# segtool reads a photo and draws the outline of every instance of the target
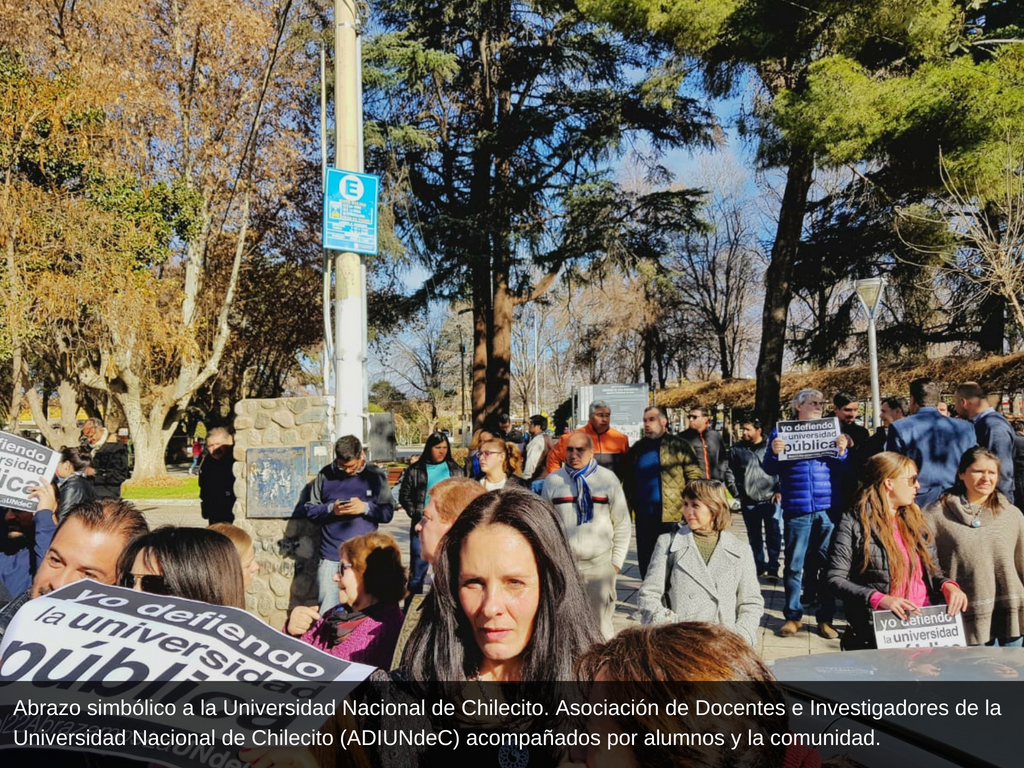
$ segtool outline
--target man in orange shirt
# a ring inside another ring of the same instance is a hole
[[[599,465],[613,471],[621,479],[621,466],[629,447],[628,436],[610,427],[611,408],[605,401],[593,401],[590,406],[588,423],[576,432],[584,432],[590,436],[594,449],[594,458]],[[565,461],[568,434],[562,436],[548,454],[547,467],[549,473],[558,471]]]

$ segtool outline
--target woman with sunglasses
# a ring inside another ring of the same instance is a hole
[[[235,547],[227,537],[219,533],[203,528],[165,526],[132,540],[120,555],[119,564],[122,586],[154,594],[170,595],[217,605],[245,608],[242,568]]]
[[[399,637],[404,617],[399,605],[406,592],[406,573],[402,565],[400,547],[391,535],[375,532],[350,539],[341,544],[339,570],[335,577],[339,590],[339,604],[321,617],[316,607],[298,605],[290,615],[286,631],[321,650],[343,659],[388,669]]]
[[[482,443],[478,452],[480,467],[480,473],[476,478],[484,487],[486,491],[492,491],[515,487],[520,487],[529,490],[529,483],[517,476],[521,469],[522,463],[518,448],[514,443],[506,442],[495,438]]]
[[[408,467],[404,473],[399,494],[399,502],[411,519],[410,532],[410,566],[408,590],[410,594],[420,594],[423,590],[423,582],[428,569],[428,563],[422,559],[420,541],[415,530],[429,501],[431,488],[439,482],[452,477],[464,477],[464,471],[453,459],[448,438],[444,432],[436,431],[429,436],[419,460]]]
[[[934,532],[939,567],[971,595],[971,606],[964,613],[964,624],[968,643],[1017,647],[1024,645],[1024,516],[997,488],[1000,476],[1000,461],[996,455],[983,447],[974,447],[964,453],[959,463],[956,485],[924,510],[925,517]]]
[[[852,508],[845,512],[834,535],[828,559],[827,584],[834,594],[843,599],[849,627],[843,636],[841,648],[851,650],[876,647],[872,611],[891,611],[901,620],[929,605],[946,604],[949,615],[963,611],[968,605],[967,596],[956,583],[943,575],[936,553],[935,539],[915,501],[919,487],[917,466],[911,459],[893,452],[884,452],[869,458],[863,470],[861,491]]]

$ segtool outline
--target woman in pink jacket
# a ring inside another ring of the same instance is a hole
[[[321,617],[315,606],[297,606],[291,614],[285,631],[332,655],[351,661],[388,669],[397,643],[404,617],[399,605],[406,593],[406,572],[403,568],[399,546],[391,535],[373,532],[345,541],[340,548],[339,570],[335,577],[339,590],[339,604]]]

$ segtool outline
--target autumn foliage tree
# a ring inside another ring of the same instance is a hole
[[[60,179],[33,179],[30,163],[14,162],[2,206],[36,212],[0,233],[7,256],[5,310],[28,319],[27,331],[46,339],[42,353],[60,358],[73,383],[111,398],[123,413],[136,447],[135,478],[162,474],[164,447],[196,391],[216,375],[230,340],[232,313],[244,264],[256,245],[251,229],[253,210],[267,200],[284,199],[292,185],[319,182],[298,168],[309,143],[296,113],[307,87],[302,39],[294,37],[294,3],[228,4],[204,0],[128,3],[117,0],[89,0],[57,7],[34,0],[0,0],[0,37],[17,43],[20,66],[39,84],[73,82],[76,97],[94,118],[96,130],[81,147],[81,163]],[[44,115],[64,131],[70,127],[66,116],[51,110]],[[15,106],[31,126],[34,105],[30,99]],[[278,224],[288,225],[290,210],[277,207]],[[39,206],[23,208],[31,194],[43,199]]]

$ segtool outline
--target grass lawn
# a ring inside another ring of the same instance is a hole
[[[140,480],[140,484],[134,484],[129,481],[123,484],[121,493],[123,498],[130,499],[199,499],[198,477],[193,476],[180,477],[174,477],[169,481],[165,481],[158,484]]]

